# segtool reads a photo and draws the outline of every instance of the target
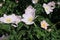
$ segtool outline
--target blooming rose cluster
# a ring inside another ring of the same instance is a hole
[[[34,20],[36,17],[35,13],[36,9],[35,9],[30,5],[25,9],[25,13],[21,16],[16,15],[14,14],[8,15],[4,14],[3,17],[0,17],[0,22],[3,23],[9,23],[7,24],[13,23],[11,24],[13,25],[12,26],[17,27],[17,26],[15,26],[18,25],[18,23],[23,22],[28,25],[30,25],[34,23]],[[52,12],[53,12],[53,10],[55,7],[55,2],[53,1],[51,2],[47,3],[49,4],[44,3],[43,5],[43,9],[44,8],[46,13],[49,14]],[[42,20],[41,23],[40,23],[42,28],[47,29],[47,25],[48,26],[50,25],[44,20]],[[15,25],[14,26],[13,24],[15,24],[17,24]],[[38,0],[34,0],[36,1]]]
[[[55,7],[55,2],[53,1],[51,2],[47,3],[49,4],[44,3],[43,5],[43,9],[44,8],[46,13],[49,14],[52,12],[53,12],[53,10]]]
[[[33,24],[35,22],[33,21],[35,19],[35,11],[36,9],[33,8],[31,5],[26,8],[26,10],[25,10],[25,14],[22,15],[22,17],[21,16],[15,15],[16,14],[6,15],[6,14],[3,15],[3,17],[0,17],[0,21],[1,23],[8,23],[9,24],[9,23],[12,23],[13,26],[15,27],[17,27],[14,25],[13,24],[15,24],[18,25],[19,22],[21,22],[21,21],[24,22],[26,24],[30,25],[30,24]],[[22,17],[24,17],[22,18]]]

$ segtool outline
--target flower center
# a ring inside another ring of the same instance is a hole
[[[33,20],[33,18],[31,17],[27,19],[29,20],[28,21],[32,22]]]
[[[7,18],[6,21],[6,22],[10,23],[11,22],[11,18]]]
[[[44,8],[47,10],[48,10],[48,7]]]
[[[46,27],[46,24],[44,23],[41,25],[44,27]]]

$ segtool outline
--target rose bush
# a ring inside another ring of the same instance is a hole
[[[0,40],[60,40],[60,27],[59,29],[60,25],[60,0],[0,0]]]

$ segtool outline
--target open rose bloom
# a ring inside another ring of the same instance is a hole
[[[44,20],[42,21],[41,22],[41,27],[46,30],[48,28],[49,24]]]
[[[5,23],[11,23],[18,24],[21,20],[21,16],[18,16],[14,14],[10,15],[8,15],[4,14],[4,16],[0,18],[0,22]]]
[[[55,2],[51,1],[53,2],[49,2],[48,4],[44,3],[43,5],[43,9],[44,8],[46,13],[49,14],[52,12],[53,12],[53,10],[55,7]]]
[[[34,23],[33,19],[34,21],[35,18],[35,12],[36,8],[35,10],[31,5],[27,7],[25,11],[25,14],[23,14],[23,18],[22,21],[26,23],[24,24],[28,24],[29,25]]]

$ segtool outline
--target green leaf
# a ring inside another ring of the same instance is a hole
[[[8,25],[4,24],[0,24],[0,29],[2,29],[8,32],[9,32],[11,28],[10,29],[11,25],[6,24]]]

